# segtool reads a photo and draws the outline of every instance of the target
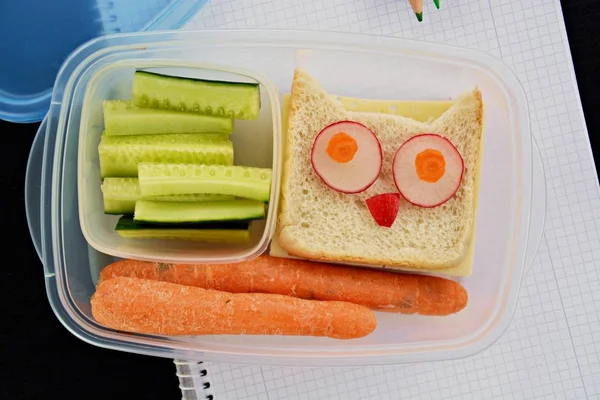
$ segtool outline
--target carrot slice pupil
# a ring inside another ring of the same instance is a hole
[[[331,137],[328,143],[326,151],[330,158],[339,163],[347,163],[353,159],[358,149],[357,141],[349,135],[343,132],[339,132],[341,133],[337,133]]]
[[[433,149],[427,149],[417,154],[415,161],[415,166],[418,177],[423,181],[434,183],[436,182],[444,176],[446,163],[443,155],[440,151]]]

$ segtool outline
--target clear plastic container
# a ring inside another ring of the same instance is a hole
[[[69,57],[61,69],[55,88],[46,128],[39,186],[28,173],[28,184],[41,190],[39,207],[34,206],[34,189],[28,193],[28,215],[33,229],[37,224],[31,221],[39,210],[41,254],[46,274],[48,295],[53,308],[61,322],[79,338],[101,347],[172,358],[240,363],[328,366],[381,364],[438,360],[464,357],[482,350],[498,339],[509,323],[514,311],[524,270],[538,244],[537,238],[530,241],[530,219],[540,221],[539,215],[532,217],[532,199],[545,200],[542,185],[534,181],[534,158],[527,103],[522,88],[513,73],[500,61],[480,52],[437,44],[373,36],[313,32],[260,30],[242,31],[164,32],[109,36],[89,42]],[[133,61],[143,63],[199,63],[243,70],[263,76],[274,84],[281,95],[289,92],[295,66],[304,67],[321,82],[329,93],[361,98],[444,100],[454,97],[476,84],[481,89],[486,103],[484,144],[473,275],[460,280],[469,293],[469,304],[462,312],[451,316],[439,317],[377,313],[378,326],[375,332],[364,338],[346,341],[323,338],[242,336],[165,337],[117,332],[100,326],[91,317],[89,302],[99,270],[115,259],[89,246],[81,231],[78,210],[77,163],[83,92],[95,72],[108,65],[127,64]]]
[[[74,96],[83,98],[80,127],[78,178],[79,217],[83,234],[88,243],[99,252],[118,257],[161,262],[196,263],[232,263],[255,258],[266,250],[274,232],[280,191],[281,167],[281,113],[277,88],[267,78],[256,73],[216,66],[173,60],[155,60],[137,57],[134,52],[130,56],[116,63],[99,60],[95,66],[88,71],[91,75],[87,84],[75,90]],[[234,145],[234,165],[272,169],[272,181],[269,204],[265,220],[252,221],[250,242],[241,244],[208,244],[196,242],[167,240],[142,240],[122,238],[114,229],[119,216],[104,214],[98,151],[98,146],[104,127],[102,101],[108,99],[131,99],[133,73],[137,68],[165,74],[217,80],[260,83],[261,109],[257,120],[236,120],[230,137]],[[87,81],[86,74],[82,79]]]

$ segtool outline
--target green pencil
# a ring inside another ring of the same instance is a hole
[[[414,12],[419,22],[421,22],[423,17],[423,1],[421,0],[409,0],[409,1]]]
[[[435,5],[437,9],[440,9],[440,5],[439,0],[433,0]]]

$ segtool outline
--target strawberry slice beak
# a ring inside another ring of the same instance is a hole
[[[370,197],[366,201],[367,206],[372,216],[377,224],[382,227],[390,228],[393,224],[398,214],[400,201],[400,193],[385,193]]]

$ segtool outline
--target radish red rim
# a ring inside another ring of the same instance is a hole
[[[365,125],[352,121],[340,121],[329,125],[322,129],[314,140],[311,152],[311,161],[314,171],[327,186],[339,192],[353,194],[362,192],[369,188],[378,178],[381,172],[383,157],[381,145],[375,134]]]
[[[401,195],[408,201],[414,205],[426,208],[436,207],[443,204],[453,197],[459,188],[464,174],[464,161],[459,151],[448,139],[438,134],[429,133],[415,136],[403,143],[397,151],[394,157],[392,169],[396,186]]]

